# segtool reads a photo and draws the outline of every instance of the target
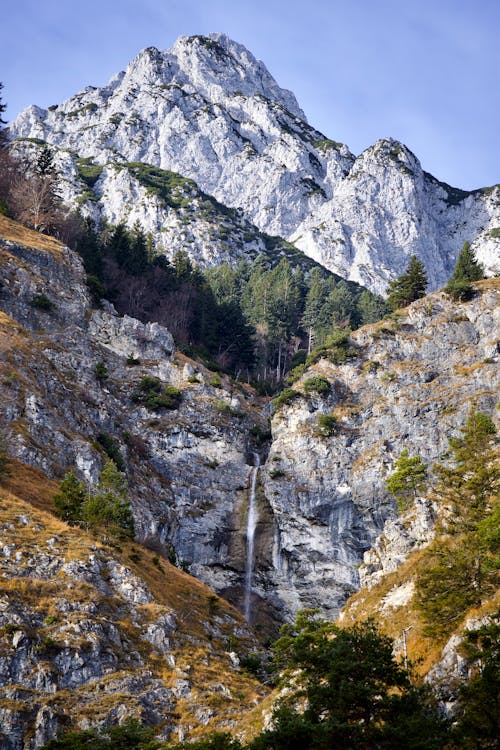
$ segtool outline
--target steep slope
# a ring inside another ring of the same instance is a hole
[[[469,240],[491,273],[499,272],[499,187],[466,193],[443,184],[424,172],[415,156],[395,140],[379,141],[356,159],[345,146],[329,139],[308,124],[292,93],[279,88],[264,66],[243,47],[219,33],[207,36],[181,37],[169,52],[147,47],[103,88],[88,87],[62,104],[43,110],[34,105],[20,114],[10,127],[13,138],[43,140],[61,150],[61,161],[67,180],[67,197],[75,199],[85,191],[75,178],[77,157],[89,159],[106,168],[94,184],[88,211],[111,218],[139,219],[152,231],[161,247],[161,229],[169,231],[170,219],[155,201],[124,179],[117,179],[110,166],[136,161],[176,172],[195,181],[201,189],[225,205],[238,209],[261,230],[294,241],[298,247],[333,271],[382,293],[413,252],[420,256],[428,270],[431,289],[445,282],[464,240]]]
[[[395,517],[395,507],[385,488],[385,477],[404,448],[432,464],[447,447],[447,438],[463,424],[471,405],[493,414],[498,392],[498,279],[478,282],[473,300],[458,305],[438,292],[383,321],[361,329],[307,370],[295,386],[297,397],[274,410],[270,451],[266,450],[267,406],[250,389],[216,377],[201,366],[174,352],[171,335],[162,327],[116,316],[111,307],[91,309],[78,256],[60,245],[0,218],[2,287],[0,415],[10,453],[56,478],[72,467],[88,481],[95,482],[107,450],[119,455],[125,466],[138,538],[176,561],[239,607],[249,595],[253,622],[267,630],[305,606],[316,606],[333,616],[360,584],[358,566],[387,520]],[[251,592],[245,582],[247,566],[247,520],[256,450],[262,461],[256,480],[257,522]],[[136,398],[144,380],[179,389],[180,402],[172,409],[149,407]],[[325,378],[327,394],[311,391],[311,377]],[[422,541],[432,523],[432,510],[423,508]],[[333,413],[333,430],[325,432],[318,416]],[[97,377],[97,365],[105,365],[108,375],[104,380]]]
[[[55,485],[40,472],[13,461],[10,466],[11,476],[0,484],[0,581],[0,746],[6,750],[28,750],[40,746],[62,729],[107,726],[134,717],[155,728],[158,737],[176,739],[202,727],[205,731],[233,727],[243,711],[265,694],[264,688],[242,674],[234,649],[243,654],[254,642],[240,615],[203,585],[137,544],[105,546],[79,528],[69,527],[48,512]]]
[[[143,324],[133,318],[119,318],[110,306],[92,310],[84,281],[85,276],[77,254],[0,216],[0,268],[2,272],[0,334],[2,356],[0,363],[0,419],[10,453],[24,462],[43,469],[50,477],[60,477],[71,467],[89,482],[95,482],[108,450],[119,456],[126,470],[138,538],[185,567],[220,591],[230,590],[232,600],[237,603],[243,600],[245,561],[245,516],[248,499],[253,444],[268,427],[253,391],[239,386],[174,352],[171,333],[157,324]],[[173,388],[179,403],[173,410],[143,403],[136,396],[144,383]],[[96,375],[98,365],[106,367],[108,375],[103,381]]]
[[[358,566],[387,521],[396,517],[395,508],[384,484],[402,450],[419,455],[431,466],[448,447],[448,437],[461,429],[472,406],[498,420],[498,345],[500,280],[479,281],[473,301],[457,305],[441,293],[435,293],[394,314],[392,318],[352,333],[349,349],[337,349],[316,363],[294,384],[295,397],[277,408],[272,419],[272,444],[262,476],[263,491],[273,520],[272,570],[256,571],[255,593],[275,601],[290,615],[302,607],[316,607],[335,617],[348,595],[360,587]],[[429,539],[433,522],[432,507],[422,505],[409,533],[424,543]],[[314,379],[323,378],[326,393],[317,393]],[[320,418],[325,414],[331,417],[326,429]]]

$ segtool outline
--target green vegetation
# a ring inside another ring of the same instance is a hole
[[[76,161],[76,166],[79,177],[91,191],[92,189],[99,178],[103,170],[103,166],[93,164],[93,160],[90,156],[85,158],[78,158]]]
[[[95,366],[94,371],[95,376],[98,382],[102,384],[108,377],[108,372],[106,364],[102,361],[98,361]]]
[[[490,418],[479,412],[473,412],[469,417],[460,437],[450,439],[453,465],[436,467],[438,482],[435,491],[435,497],[442,507],[442,528],[447,534],[436,539],[424,555],[424,569],[417,581],[417,604],[425,621],[427,634],[442,636],[452,631],[462,619],[470,607],[479,606],[484,598],[494,592],[498,585],[498,571],[500,567],[500,537],[497,524],[500,516],[500,470],[497,459],[495,427]]]
[[[250,745],[251,750],[295,750],[299,748],[318,750],[329,748],[351,748],[355,749],[382,748],[386,750],[434,750],[443,747],[446,728],[429,693],[413,684],[410,674],[394,659],[392,641],[382,634],[371,621],[343,629],[328,621],[320,619],[311,610],[298,613],[296,624],[284,626],[274,648],[276,663],[284,672],[281,684],[289,689],[273,709],[272,728],[261,733]]]
[[[312,145],[319,150],[325,153],[327,153],[332,150],[336,150],[337,151],[341,149],[343,145],[342,143],[333,141],[333,140],[326,138],[322,138],[317,140],[313,141]]]
[[[315,392],[321,395],[329,394],[331,388],[330,383],[325,377],[321,376],[314,376],[306,379],[303,383],[303,388],[306,393],[310,393]]]
[[[48,312],[52,311],[55,307],[55,304],[43,293],[38,293],[33,295],[29,303],[32,307]]]
[[[101,471],[97,485],[92,488],[87,489],[84,483],[77,480],[73,472],[67,473],[60,484],[59,489],[53,498],[55,513],[61,518],[71,524],[82,526],[90,530],[102,532],[105,537],[134,538],[134,522],[127,496],[127,482],[124,474],[120,472],[113,461],[109,459]]]
[[[136,223],[131,229],[123,225],[102,228],[98,235],[90,222],[86,221],[77,245],[87,271],[94,299],[98,302],[104,295],[112,300],[119,312],[147,321],[155,320],[171,329],[179,347],[188,354],[202,359],[210,369],[218,368],[253,381],[267,393],[280,382],[291,367],[298,344],[302,350],[334,346],[330,338],[339,330],[374,321],[387,312],[384,301],[356,284],[342,280],[309,261],[293,246],[278,237],[261,236],[268,251],[251,262],[240,260],[235,267],[224,264],[204,271],[194,266],[184,251],[178,251],[172,260],[156,255],[153,242]],[[188,199],[194,184],[177,175],[145,165],[127,165],[146,187],[176,204]],[[201,210],[213,214],[220,226],[225,229],[220,207],[207,196],[202,202]],[[347,349],[341,344],[337,350],[329,352],[333,361],[345,361]],[[241,216],[227,209],[232,227],[241,226]]]
[[[124,472],[125,470],[125,462],[121,453],[118,442],[109,434],[105,432],[100,432],[97,436],[97,441],[100,446],[104,450],[106,454],[115,464],[119,471]]]
[[[299,392],[293,389],[289,388],[284,388],[277,397],[272,400],[275,412],[282,406],[290,403],[298,397],[301,396]]]
[[[317,421],[318,427],[318,432],[324,437],[330,437],[334,435],[338,430],[338,421],[337,417],[333,413],[325,414],[322,413],[318,415]]]
[[[53,500],[55,508],[55,514],[67,522],[74,525],[78,525],[82,518],[82,507],[87,495],[87,489],[84,483],[78,480],[72,471],[65,475],[59,486],[59,491],[54,495]]]
[[[471,298],[473,294],[473,287],[470,283],[484,278],[484,269],[480,263],[476,260],[474,252],[471,247],[469,242],[465,242],[458,256],[453,273],[444,289],[444,291],[457,301],[465,301]]]
[[[404,273],[389,284],[389,292],[387,302],[391,309],[395,310],[423,297],[428,284],[425,268],[416,255],[413,254]]]
[[[139,383],[137,389],[132,395],[132,400],[143,405],[149,410],[156,411],[163,409],[174,410],[179,407],[182,397],[180,390],[173,386],[164,386],[159,378],[152,376],[144,376]]]
[[[402,512],[407,509],[411,501],[416,499],[418,492],[421,492],[424,487],[427,476],[427,469],[420,456],[409,457],[408,450],[404,449],[394,465],[395,470],[391,475],[386,482],[386,486],[389,492],[395,496],[397,500],[399,510]]]
[[[472,630],[465,633],[465,643],[463,648],[468,661],[472,665],[473,673],[469,681],[460,686],[458,702],[457,720],[451,735],[452,739],[448,750],[497,750],[500,733],[500,714],[498,710],[498,697],[500,693],[500,612],[497,612],[493,620],[477,630]]]
[[[488,236],[492,238],[496,239],[500,238],[500,227],[495,227],[488,231]]]
[[[86,730],[79,732],[69,732],[64,734],[59,738],[53,739],[43,746],[43,750],[154,750],[159,747],[159,743],[153,742],[154,730],[143,726],[136,720],[131,720],[119,726],[114,726],[101,730]]]

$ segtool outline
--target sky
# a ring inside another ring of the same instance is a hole
[[[2,99],[7,105],[6,119],[13,119],[19,111],[32,103],[44,107],[64,101],[87,85],[102,86],[144,47],[170,48],[178,36],[221,31],[247,47],[257,58],[263,61],[280,86],[292,90],[311,124],[333,140],[345,142],[356,155],[380,138],[393,137],[407,145],[420,160],[424,169],[453,186],[469,189],[500,183],[500,89],[498,81],[500,66],[500,0],[274,0],[84,0],[14,0],[5,5],[0,18],[0,80],[4,85]]]

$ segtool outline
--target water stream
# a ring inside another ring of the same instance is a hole
[[[253,464],[250,475],[250,487],[248,505],[247,525],[246,534],[246,558],[245,577],[244,600],[244,615],[247,622],[250,622],[250,610],[253,572],[254,566],[254,540],[258,517],[256,498],[256,493],[257,477],[260,464],[259,454],[252,452]]]

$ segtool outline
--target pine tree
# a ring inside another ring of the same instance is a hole
[[[127,496],[127,481],[125,475],[117,469],[116,464],[110,459],[105,465],[99,476],[99,481],[95,493],[88,496],[82,506],[81,515],[82,520],[88,527],[102,528],[108,533],[114,536],[122,536],[126,538],[134,538],[134,522]]]
[[[458,256],[453,273],[444,289],[444,291],[458,301],[464,301],[471,298],[473,291],[471,282],[481,280],[484,276],[484,268],[477,260],[469,242],[465,242]]]
[[[265,730],[250,743],[249,750],[282,750],[342,748],[358,749],[381,748],[388,750],[439,750],[442,746],[447,727],[428,691],[414,686],[407,671],[394,658],[392,641],[380,632],[372,621],[342,628],[333,623],[317,618],[315,611],[305,610],[298,613],[295,625],[283,625],[280,638],[274,645],[277,666],[288,670],[284,674],[286,689],[275,706],[270,729]]]
[[[416,499],[418,493],[424,486],[427,475],[427,470],[420,456],[409,457],[408,450],[404,449],[395,463],[395,471],[391,475],[386,482],[386,487],[397,499],[399,510],[404,511],[408,506],[411,499]]]
[[[87,496],[87,491],[84,483],[78,480],[72,471],[66,474],[59,486],[59,491],[54,495],[53,500],[56,514],[61,518],[71,524],[77,524],[81,521],[82,513],[82,508]]]
[[[415,254],[410,259],[410,260],[404,273],[389,284],[389,293],[386,301],[392,310],[405,306],[418,299],[422,298],[425,294],[428,282],[425,267]]]
[[[362,325],[373,323],[382,319],[387,310],[387,306],[383,298],[368,291],[369,290],[364,290],[360,295],[357,302],[358,317]]]

